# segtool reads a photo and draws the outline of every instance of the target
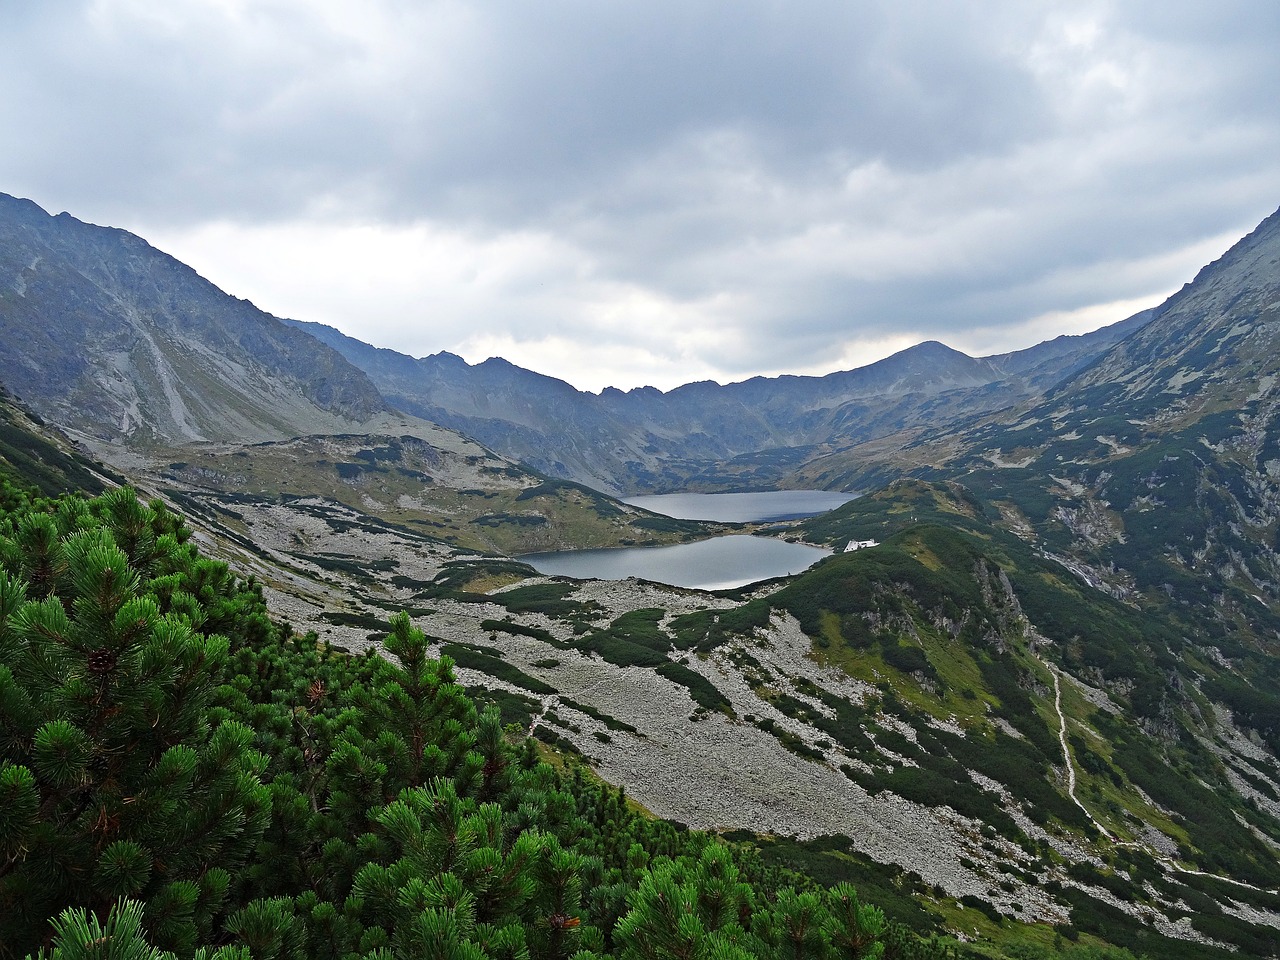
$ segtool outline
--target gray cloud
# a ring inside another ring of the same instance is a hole
[[[0,128],[12,133],[0,160],[0,189],[82,217],[135,229],[207,258],[192,265],[276,311],[335,322],[354,334],[416,353],[506,343],[510,357],[585,385],[606,374],[628,387],[634,377],[735,379],[763,371],[832,369],[907,336],[1024,347],[1037,316],[1165,293],[1190,277],[1211,241],[1243,233],[1280,203],[1280,110],[1279,7],[1251,2],[1061,2],[759,2],[544,3],[383,0],[360,5],[306,2],[100,0],[31,5],[12,13],[0,44]],[[334,248],[358,226],[382,231],[386,253],[407,271],[407,288],[390,297],[355,275],[379,266],[354,249],[346,289]],[[566,353],[559,369],[552,337],[599,345],[600,361]],[[270,238],[288,235],[300,249],[263,266]]]

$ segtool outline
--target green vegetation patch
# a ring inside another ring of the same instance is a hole
[[[524,625],[513,621],[505,620],[485,619],[480,622],[481,629],[490,632],[500,632],[515,636],[523,636],[563,649],[569,649],[572,645],[560,640],[548,631],[541,628]]]
[[[657,667],[655,672],[667,679],[686,687],[697,704],[708,711],[720,711],[734,717],[734,712],[729,701],[714,685],[710,680],[681,663],[669,661]]]
[[[513,725],[522,730],[527,730],[542,708],[541,702],[531,697],[503,689],[493,689],[482,686],[473,686],[468,689],[478,705],[483,706],[493,705],[499,712],[501,721],[504,726]]]
[[[1182,818],[1181,825],[1200,854],[1187,850],[1179,851],[1185,858],[1196,860],[1203,869],[1216,871],[1265,888],[1280,887],[1280,867],[1272,850],[1239,823],[1235,814],[1248,814],[1248,808],[1239,809],[1225,798],[1231,795],[1224,783],[1222,791],[1210,790],[1201,780],[1213,775],[1216,760],[1206,752],[1194,766],[1186,762],[1172,764],[1158,753],[1148,738],[1113,721],[1107,724],[1106,731],[1114,746],[1113,757],[1128,777],[1151,796],[1156,803],[1176,811]]]
[[[725,835],[729,840],[754,842],[766,862],[799,870],[821,885],[828,886],[844,882],[853,883],[864,901],[879,907],[922,934],[941,932],[942,917],[926,905],[930,891],[919,875],[892,864],[879,864],[856,850],[853,842],[848,836],[832,835],[801,841],[779,836],[758,836],[745,831],[733,831]]]
[[[519,527],[541,527],[549,524],[548,518],[539,514],[529,514],[525,513],[515,514],[502,512],[480,515],[468,521],[474,525],[492,527],[514,526]]]
[[[489,603],[491,598],[482,593],[476,594],[471,592],[472,587],[478,584],[526,579],[538,575],[534,568],[518,561],[495,558],[477,558],[451,561],[445,564],[430,584],[417,595],[418,599],[447,596],[459,599],[476,599]],[[492,602],[499,602],[495,596]]]
[[[319,619],[334,625],[356,627],[368,630],[385,632],[389,630],[390,625],[388,620],[371,614],[345,611],[326,611],[319,614]]]
[[[560,695],[559,699],[565,706],[578,711],[602,723],[609,729],[615,731],[622,731],[634,734],[639,734],[637,728],[587,704],[583,704],[564,695]]]
[[[682,533],[689,532],[689,522],[667,517],[656,516],[641,516],[632,520],[630,524],[634,529],[666,533]]]
[[[567,599],[576,589],[575,585],[567,583],[549,582],[512,588],[486,597],[488,601],[502,605],[513,614],[530,613],[539,613],[555,619],[566,620],[588,619],[594,614],[594,605]]]
[[[55,496],[75,490],[96,494],[105,489],[104,483],[86,459],[65,451],[50,440],[26,428],[8,393],[0,386],[0,478],[24,488],[33,489],[43,496]],[[121,482],[122,478],[103,468],[103,473]],[[42,422],[30,414],[33,424],[40,426]]]
[[[700,653],[708,653],[736,637],[752,637],[758,629],[768,628],[772,609],[767,600],[759,597],[737,607],[722,611],[702,610],[680,615],[672,619],[670,626],[673,635],[672,644],[676,649],[685,650],[693,649]]]
[[[340,554],[317,554],[293,553],[295,557],[330,572],[340,573],[364,581],[377,581],[379,575],[395,570],[400,564],[393,558],[382,558],[367,560]]]
[[[657,625],[666,613],[659,609],[647,608],[628,612],[613,621],[608,627],[588,632],[579,643],[582,648],[599,654],[608,662],[621,666],[655,667],[669,663],[667,655],[672,648],[671,638]]]
[[[530,676],[503,658],[500,652],[493,648],[459,643],[444,643],[440,649],[442,654],[447,655],[459,666],[476,670],[496,679],[501,680],[540,695],[552,694],[556,692],[554,688],[535,678]]]
[[[795,755],[807,760],[822,764],[826,764],[826,756],[822,751],[810,746],[800,737],[784,727],[778,725],[772,718],[767,717],[761,718],[749,714],[746,719],[759,729],[775,738],[782,747]]]

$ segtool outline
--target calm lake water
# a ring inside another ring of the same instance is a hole
[[[827,549],[762,537],[731,535],[693,543],[664,546],[553,552],[527,555],[520,558],[545,575],[611,580],[633,577],[684,587],[710,590],[737,587],[753,582],[802,572],[832,552]],[[854,495],[819,491],[781,491],[761,493],[711,494],[675,494],[626,498],[625,502],[674,518],[726,522],[762,522],[822,514],[853,499]]]
[[[817,515],[839,507],[856,498],[854,494],[823,491],[791,490],[766,492],[710,494],[682,493],[624,498],[623,502],[674,518],[726,522],[762,522],[797,518]]]
[[[827,549],[769,538],[744,535],[730,535],[692,543],[663,546],[552,552],[526,555],[519,558],[544,574],[585,579],[619,580],[634,577],[679,586],[706,590],[725,589],[803,571],[830,553]]]

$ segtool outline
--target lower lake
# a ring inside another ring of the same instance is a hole
[[[727,589],[758,581],[802,572],[832,552],[827,549],[770,538],[745,535],[729,535],[691,543],[662,546],[566,551],[524,555],[519,558],[543,574],[581,579],[619,580],[633,577],[678,586],[706,590]]]
[[[581,579],[619,580],[633,577],[683,587],[708,590],[736,588],[753,582],[800,573],[832,552],[828,549],[763,537],[732,534],[693,543],[662,546],[551,552],[526,555],[520,558],[543,574]],[[674,518],[738,523],[775,521],[818,515],[849,502],[855,495],[822,491],[780,491],[756,493],[704,494],[674,494],[626,498],[623,502]]]

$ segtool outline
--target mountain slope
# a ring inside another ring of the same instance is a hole
[[[579,484],[544,477],[496,455],[454,432],[438,428],[413,435],[336,435],[300,437],[251,445],[191,444],[172,452],[177,459],[134,474],[151,485],[215,503],[236,504],[241,513],[283,504],[306,511],[313,500],[355,511],[368,518],[368,526],[389,525],[454,549],[513,555],[546,550],[664,543],[710,535],[724,526],[669,519],[615,500]]]
[[[103,492],[109,483],[124,483],[124,478],[86,459],[69,441],[14,398],[0,384],[0,482],[6,482],[20,490],[31,489],[44,496],[55,496],[70,492],[97,494]]]
[[[1116,407],[1150,408],[1162,416],[1153,428],[1189,423],[1217,410],[1237,409],[1270,395],[1276,370],[1280,332],[1280,209],[1220,258],[1200,271],[1195,279],[1157,309],[1155,320],[1054,393],[1069,402],[1086,399]]]
[[[1188,834],[1178,845],[1179,858],[1195,857],[1205,869],[1242,879],[1251,869],[1229,858],[1253,844],[1245,837],[1223,842],[1239,824],[1248,824],[1264,864],[1275,857],[1280,737],[1280,561],[1276,532],[1280,527],[1280,356],[1274,346],[1280,323],[1280,219],[1277,212],[1160,307],[1148,323],[1093,364],[1010,416],[920,440],[903,453],[915,459],[920,475],[950,479],[969,501],[971,517],[1001,529],[984,537],[993,546],[1003,539],[1004,567],[1026,613],[1041,634],[1040,653],[1057,670],[1100,691],[1138,724],[1139,734],[1122,735],[1112,724],[1083,745],[1107,745],[1107,756],[1137,785],[1164,809],[1180,811]],[[827,542],[890,537],[927,510],[919,504],[894,516],[876,514],[869,498],[808,525],[812,538]],[[1096,609],[1085,616],[1070,613],[1071,603],[1045,596],[1047,583],[1073,590]],[[1122,826],[1093,811],[1110,830],[1123,836]],[[1211,921],[1193,917],[1197,929],[1209,930]]]
[[[51,217],[33,203],[0,194],[0,379],[44,416],[77,433],[104,443],[140,446],[198,440],[277,440],[304,433],[349,431],[388,409],[370,380],[334,352],[244,301],[229,297],[182,264],[127,232],[83,223],[66,214]]]
[[[836,449],[897,433],[913,422],[940,429],[967,417],[1009,405],[1096,357],[1122,328],[1052,342],[1017,354],[976,360],[936,343],[925,343],[867,367],[820,377],[759,378],[736,384],[692,383],[665,393],[649,388],[589,395],[496,358],[474,366],[446,353],[417,360],[370,347],[320,325],[283,322],[219,291],[191,270],[124,231],[87,225],[64,213],[52,218],[33,203],[0,196],[0,379],[52,421],[109,453],[121,443],[139,449],[197,441],[280,440],[299,435],[388,432],[388,402],[411,414],[460,430],[500,453],[558,477],[576,479],[609,492],[760,487],[794,484],[797,466]]]
[[[167,493],[208,499],[246,497],[252,502],[315,497],[370,518],[370,524],[408,524],[422,536],[457,549],[509,552],[670,541],[704,530],[698,523],[676,523],[612,501],[594,491],[531,472],[448,429],[390,408],[365,374],[310,335],[223,292],[185,266],[127,232],[85,224],[65,214],[51,217],[33,203],[0,195],[0,377],[46,418],[135,479]]]
[[[1216,618],[1246,627],[1251,615],[1278,609],[1280,570],[1274,533],[1280,523],[1280,350],[1280,211],[1160,307],[1151,323],[1009,423],[994,422],[920,445],[913,454],[941,464],[940,449],[961,450],[944,469],[1003,505],[1051,548],[1090,566],[1113,592],[1209,607],[1217,603]]]

